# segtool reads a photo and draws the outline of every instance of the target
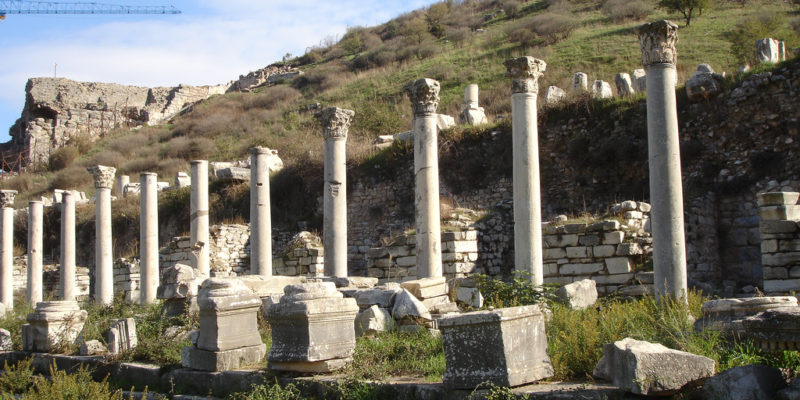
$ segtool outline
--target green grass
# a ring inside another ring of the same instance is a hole
[[[357,339],[353,362],[346,372],[351,376],[365,379],[378,380],[391,376],[413,376],[422,377],[430,381],[440,381],[444,371],[444,352],[441,337],[431,335],[426,329],[416,332],[391,331],[370,337],[361,337]]]

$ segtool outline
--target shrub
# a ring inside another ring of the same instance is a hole
[[[67,145],[76,147],[80,154],[84,154],[92,149],[93,143],[93,139],[87,134],[79,134],[68,138]]]
[[[214,153],[216,146],[214,141],[208,138],[202,137],[196,137],[192,138],[184,136],[180,136],[172,139],[168,142],[166,147],[162,153],[162,156],[170,158],[182,158],[187,160],[196,159],[202,159]]]
[[[135,154],[145,148],[149,142],[149,137],[145,134],[141,134],[138,132],[126,135],[114,137],[110,143],[109,148],[124,155],[128,155]]]
[[[58,172],[51,181],[48,190],[61,189],[79,189],[85,187],[93,182],[93,178],[86,168],[81,166],[75,166],[75,165],[66,168]]]
[[[528,28],[522,27],[511,30],[507,34],[510,41],[518,44],[522,47],[530,47],[537,43],[538,38],[536,34]]]
[[[446,31],[446,35],[447,39],[453,43],[456,47],[462,47],[464,43],[469,39],[472,33],[469,28],[463,27],[457,27],[455,28],[448,28]]]
[[[284,387],[282,387],[277,383],[270,385],[252,385],[250,392],[239,393],[235,393],[228,397],[231,400],[297,400],[305,398],[301,394],[299,389],[294,384],[289,384]]]
[[[434,380],[439,380],[443,374],[445,363],[443,346],[441,337],[432,336],[426,329],[416,332],[391,331],[379,334],[373,337],[358,337],[353,357],[354,361],[349,368],[349,375],[369,379],[381,379],[387,376],[394,376],[411,375],[427,377]]]
[[[536,16],[531,19],[530,28],[540,36],[544,37],[546,41],[552,44],[564,39],[568,38],[571,33],[579,26],[579,22],[572,16],[567,14],[547,12]]]
[[[33,371],[32,364],[33,358],[30,357],[26,359],[13,364],[9,366],[7,361],[4,362],[3,373],[0,377],[0,393],[9,393],[18,394],[26,392],[33,385]]]
[[[146,155],[131,160],[127,162],[121,167],[121,171],[124,171],[124,173],[129,175],[134,174],[141,172],[152,172],[156,171],[159,161],[158,154],[151,154],[150,155]]]
[[[439,50],[439,46],[433,41],[426,41],[417,47],[416,52],[418,58],[423,59],[429,58],[435,55]]]
[[[517,272],[516,271],[514,277],[508,281],[505,281],[480,274],[472,276],[478,288],[485,298],[485,306],[491,306],[495,308],[511,307],[535,304],[542,304],[551,297],[552,291],[550,287],[543,288],[533,285],[530,279],[529,275]]]
[[[67,167],[75,161],[80,155],[80,153],[77,147],[71,146],[66,146],[58,149],[51,153],[49,160],[49,169],[52,171],[57,171]]]
[[[99,382],[95,382],[92,378],[91,372],[86,366],[81,366],[77,370],[70,374],[65,371],[58,369],[54,361],[50,367],[49,378],[38,376],[34,377],[33,382],[33,386],[24,394],[23,398],[30,400],[75,399],[98,399],[123,400],[122,390],[112,390],[105,378]]]
[[[85,163],[87,166],[100,165],[115,167],[118,167],[127,161],[127,157],[117,151],[113,150],[102,150],[91,158]]]
[[[8,178],[3,181],[3,188],[10,190],[16,190],[20,193],[26,192],[34,188],[34,180],[35,176],[33,174],[24,172],[14,176]]]
[[[282,85],[277,86],[273,86],[247,97],[243,104],[245,110],[254,108],[263,109],[285,108],[285,105],[292,103],[300,97],[301,93],[293,87]]]
[[[646,1],[636,0],[608,0],[603,5],[602,11],[606,15],[613,21],[617,22],[631,19],[634,20],[638,20],[643,19],[652,13],[654,8],[652,4]]]
[[[321,53],[315,49],[309,49],[305,54],[298,59],[298,65],[305,65],[314,64],[323,60],[323,57]]]
[[[499,4],[500,8],[501,8],[508,18],[514,19],[520,16],[522,8],[522,2],[518,0],[502,0]]]

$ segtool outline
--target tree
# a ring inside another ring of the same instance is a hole
[[[445,30],[442,24],[442,20],[448,15],[450,10],[448,3],[441,2],[431,5],[425,14],[425,19],[427,23],[429,32],[437,38],[442,38],[445,34]]]
[[[695,14],[701,15],[703,10],[711,4],[711,0],[659,0],[659,6],[668,10],[680,12],[684,17],[687,26],[689,26]]]

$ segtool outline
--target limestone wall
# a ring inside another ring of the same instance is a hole
[[[43,277],[44,299],[48,298],[57,299],[60,287],[60,278],[59,265],[51,262],[46,262],[43,266]],[[27,286],[27,256],[22,256],[18,257],[14,257],[13,282],[13,288],[15,295],[24,296]],[[90,272],[88,268],[82,267],[76,267],[76,295],[79,299],[86,298],[90,293]]]
[[[367,253],[368,276],[378,278],[380,283],[389,282],[398,282],[410,277],[417,277],[416,256],[416,246],[415,235],[400,235],[390,245],[371,248]],[[442,265],[444,276],[450,279],[457,277],[462,277],[474,273],[484,273],[475,267],[478,256],[477,233],[474,229],[458,232],[442,232],[441,237]]]
[[[798,200],[800,193],[796,192],[769,192],[758,194],[758,213],[761,220],[759,225],[761,238],[761,253],[763,268],[763,289],[766,294],[786,294],[800,290],[800,206]]]

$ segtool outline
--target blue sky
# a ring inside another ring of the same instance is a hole
[[[3,52],[0,63],[0,142],[9,141],[8,129],[19,117],[25,101],[24,90],[27,79],[31,77],[53,76],[55,63],[57,76],[80,81],[110,82],[143,86],[174,86],[179,84],[200,85],[225,83],[280,59],[287,53],[298,55],[327,37],[340,37],[349,26],[379,24],[395,16],[437,2],[433,0],[207,0],[193,1],[127,0],[95,0],[99,2],[137,6],[152,5],[173,5],[183,12],[178,15],[9,15],[0,24],[0,48]]]

